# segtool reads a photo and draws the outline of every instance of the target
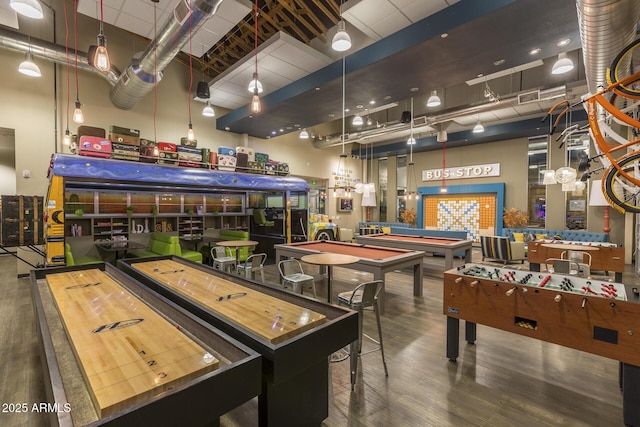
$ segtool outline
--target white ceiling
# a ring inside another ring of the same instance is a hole
[[[160,30],[171,16],[177,4],[187,0],[173,0],[154,3],[148,0],[109,0],[103,2],[104,22],[153,40],[154,30],[154,5],[156,9],[156,18],[157,22],[156,29]],[[194,56],[200,57],[243,19],[251,10],[251,3],[247,0],[225,0],[221,4],[216,14],[206,21],[201,29],[192,37],[191,50]],[[100,0],[78,0],[78,12],[99,20],[100,16]],[[189,44],[185,44],[181,51],[189,54]]]
[[[374,41],[384,38],[422,19],[458,2],[458,0],[348,0],[342,7],[342,16],[347,22],[360,30]]]

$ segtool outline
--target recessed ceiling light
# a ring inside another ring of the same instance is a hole
[[[495,66],[498,66],[504,64],[505,62],[505,60],[504,59],[500,59],[493,62],[494,67]]]
[[[274,136],[277,132],[275,130],[272,130],[271,132]]]
[[[411,93],[412,92],[415,92],[419,90],[419,88],[417,87],[414,87],[410,88]]]
[[[571,39],[570,38],[566,38],[559,41],[557,44],[558,47],[562,47],[568,45],[571,41]]]
[[[444,38],[448,37],[448,33],[444,32],[446,33],[442,33],[440,37],[443,38]]]
[[[369,101],[370,106],[371,105],[373,105],[377,102],[374,100],[373,100]]]
[[[365,107],[361,104],[357,104],[359,105],[356,105],[356,108],[361,109]]]
[[[351,109],[347,108],[345,110],[346,113],[350,112],[350,110]]]
[[[228,126],[223,129],[226,131],[230,131],[230,126],[229,128]]]
[[[539,48],[534,48],[529,51],[529,55],[536,55],[540,53],[541,51],[541,49]]]
[[[268,135],[267,134],[266,139],[270,139],[270,137],[272,136]]]
[[[294,128],[291,126],[287,126],[286,128],[287,130],[291,130]]]
[[[302,125],[299,124],[294,124],[295,127],[298,128]]]
[[[391,99],[391,96],[389,95],[387,95],[382,99],[387,100]]]
[[[320,87],[316,87],[315,89],[316,91],[320,91],[321,90]]]
[[[284,132],[284,129],[280,128],[279,130],[280,132]]]
[[[477,74],[478,79],[479,78],[484,76],[484,74],[482,73],[478,73],[480,74]]]

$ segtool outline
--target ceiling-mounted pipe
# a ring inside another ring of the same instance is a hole
[[[4,28],[0,28],[0,47],[6,48],[11,50],[25,52],[30,52],[36,57],[63,64],[67,64],[66,48],[57,44],[24,35]],[[120,75],[119,71],[114,67],[107,72],[102,72],[88,63],[88,55],[83,52],[78,52],[78,68],[82,70],[99,74],[113,85],[117,82]],[[69,61],[72,67],[75,67],[75,56],[73,52],[69,52]]]
[[[615,57],[624,47],[636,38],[636,26],[640,19],[640,2],[636,0],[576,0],[577,10],[586,77],[588,88],[591,93],[597,92],[599,86],[606,84],[606,71]]]
[[[520,100],[518,95],[508,98],[502,98],[498,101],[494,101],[467,107],[430,116],[419,116],[415,118],[413,127],[414,133],[428,127],[433,128],[435,125],[444,123],[464,117],[475,116],[482,113],[513,106],[519,104]],[[364,143],[373,138],[387,135],[394,138],[405,132],[410,130],[410,124],[396,123],[391,125],[387,125],[383,128],[377,128],[351,133],[346,141],[350,143]],[[537,101],[546,100],[551,100],[566,95],[566,86],[560,86],[539,91],[540,97]],[[312,142],[313,147],[319,149],[340,145],[340,134],[336,135],[329,135],[329,140],[316,138]]]
[[[180,0],[173,12],[156,37],[139,57],[134,57],[131,63],[122,74],[111,92],[111,100],[116,107],[123,109],[130,109],[141,99],[152,90],[157,80],[161,80],[162,72],[175,57],[189,40],[216,11],[223,0],[194,0],[193,9],[191,9],[189,0]],[[155,70],[158,75],[153,75]]]

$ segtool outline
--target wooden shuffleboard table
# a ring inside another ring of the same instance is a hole
[[[146,288],[107,263],[88,266],[52,268],[32,271],[32,292],[41,346],[47,396],[51,403],[63,408],[49,416],[51,425],[143,425],[218,424],[219,416],[258,395],[261,374],[259,355],[216,329],[204,324],[191,314]],[[230,386],[239,381],[243,382],[236,390],[221,392],[220,387]],[[180,414],[180,408],[189,405],[189,414]]]
[[[378,246],[331,241],[310,241],[297,243],[275,245],[277,262],[287,257],[300,259],[304,255],[319,253],[336,253],[355,256],[359,258],[358,262],[341,266],[362,271],[373,273],[373,280],[384,280],[386,273],[403,268],[412,267],[414,280],[413,296],[423,296],[423,260],[424,252]],[[381,313],[385,313],[384,292],[384,286],[379,299]]]
[[[380,246],[418,251],[423,251],[426,253],[444,253],[445,257],[444,271],[450,270],[453,266],[454,253],[464,251],[465,257],[465,262],[471,262],[472,258],[472,246],[473,242],[471,240],[448,238],[395,234],[373,234],[369,235],[356,236],[356,242],[360,244],[376,245]]]
[[[259,398],[259,425],[264,426],[282,425],[293,426],[319,425],[328,415],[328,355],[356,340],[358,336],[357,312],[324,303],[250,280],[222,273],[207,266],[190,262],[178,257],[159,257],[119,260],[118,267],[145,285],[181,306],[208,323],[222,330],[263,355],[263,373],[262,392]]]

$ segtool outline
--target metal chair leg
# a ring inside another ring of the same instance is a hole
[[[385,376],[388,376],[388,372],[384,353],[383,342],[381,326],[379,310],[377,300],[374,305],[374,310],[376,317],[377,325],[379,336],[379,342],[381,353],[384,368],[385,372]]]

